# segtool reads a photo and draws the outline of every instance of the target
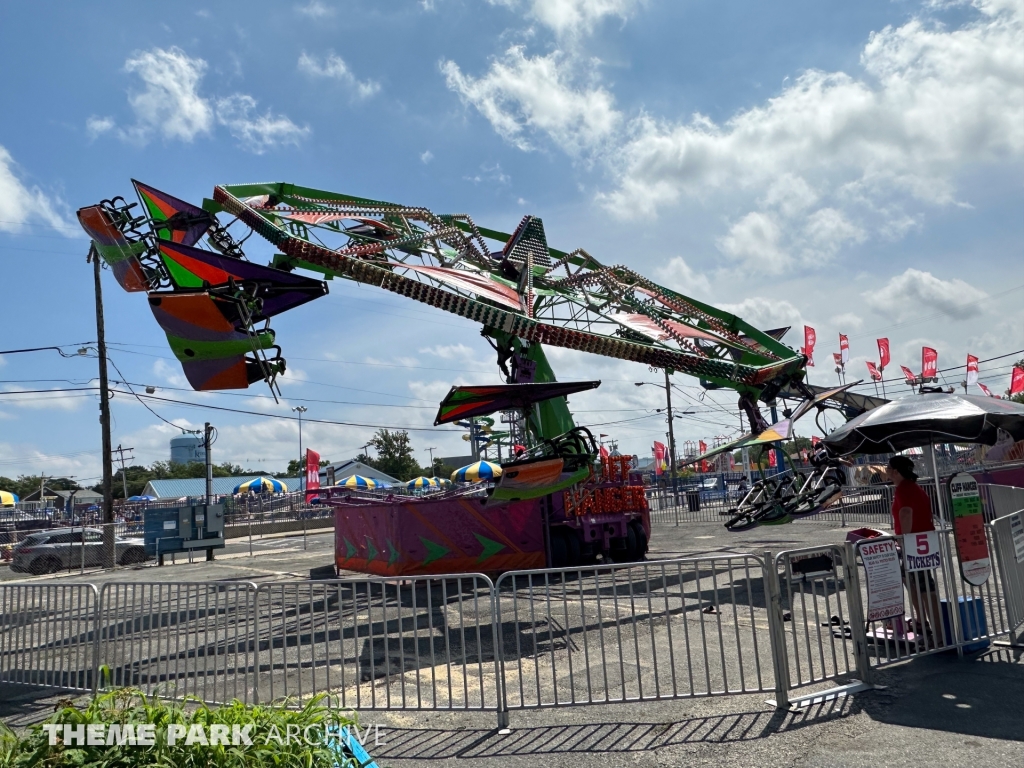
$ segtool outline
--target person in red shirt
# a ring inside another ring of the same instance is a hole
[[[913,462],[909,457],[897,455],[890,458],[886,471],[887,478],[894,486],[892,509],[894,533],[898,536],[920,533],[935,530],[931,504],[928,495],[918,484]],[[940,625],[939,621],[940,613],[936,585],[930,569],[907,574],[904,570],[904,581],[913,606],[918,630],[923,626],[927,632]],[[901,557],[901,568],[905,567]]]

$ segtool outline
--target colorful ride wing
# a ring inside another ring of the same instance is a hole
[[[587,382],[555,382],[547,383],[452,387],[442,402],[435,420],[435,426],[467,418],[487,415],[498,411],[516,408],[527,409],[535,403],[579,392],[595,389],[600,385],[600,380]]]
[[[327,291],[326,283],[284,271],[165,240],[158,240],[158,246],[161,258],[168,271],[174,288],[180,290],[200,290],[210,287],[227,285],[233,281],[262,301],[262,310],[252,319],[257,320],[273,316],[325,295]]]
[[[214,216],[203,209],[133,179],[132,183],[149,216],[157,237],[188,246],[195,245],[215,222]]]
[[[572,471],[563,471],[565,462],[562,458],[544,458],[518,464],[512,463],[504,465],[501,478],[485,502],[485,506],[542,497],[563,490],[584,480],[590,475],[591,469],[588,465]]]
[[[91,239],[96,250],[110,268],[119,285],[128,292],[139,292],[148,290],[149,286],[139,256],[147,250],[143,241],[129,242],[112,221],[108,212],[101,204],[78,209],[77,215],[81,225]]]
[[[149,295],[149,303],[155,318],[167,336],[168,342],[177,359],[181,362],[187,379],[194,389],[201,391],[238,388],[243,389],[255,382],[266,378],[279,369],[280,362],[245,358],[247,354],[274,348],[274,333],[268,330],[252,334],[236,329],[239,317],[237,306],[231,300],[212,296],[207,291],[183,294],[167,293]]]

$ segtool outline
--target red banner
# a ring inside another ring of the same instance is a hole
[[[901,365],[900,367],[903,373],[908,384],[914,384],[917,382],[917,378],[913,371],[906,367]]]
[[[880,360],[880,367],[884,370],[885,367],[889,365],[890,361],[889,340],[886,338],[879,338],[877,342]]]
[[[979,382],[978,381],[977,385],[982,391],[986,395],[990,397],[999,398],[999,396],[995,395],[991,391],[987,386]]]
[[[319,466],[320,456],[317,452],[307,449],[306,452],[306,494],[305,498],[307,503],[314,497],[318,495],[318,491],[320,487]]]
[[[813,356],[814,348],[816,344],[816,331],[811,327],[805,325],[804,330],[805,343],[802,352],[808,359],[807,365],[810,367],[814,367]]]
[[[978,383],[979,367],[979,359],[975,356],[968,354],[967,357],[967,366],[966,383],[969,385]]]
[[[600,455],[601,459],[605,459],[609,457],[610,453],[606,447],[602,445],[599,450]]]
[[[666,463],[666,458],[667,450],[665,445],[659,442],[654,442],[653,446],[653,450],[655,462],[655,474],[659,475],[663,474],[667,466]]]
[[[842,366],[843,363],[842,358],[840,353],[832,353],[833,355],[834,362],[837,367]]]
[[[839,333],[841,363],[844,364],[849,361],[849,343],[848,336]]]
[[[770,449],[768,453],[769,453],[769,467],[773,468],[777,467],[776,449]]]
[[[1014,366],[1012,373],[1010,389],[1010,396],[1024,392],[1024,368]]]
[[[817,444],[823,439],[815,435],[812,435],[811,440],[812,444],[812,448],[817,446]]]
[[[937,352],[934,348],[922,347],[922,380],[937,379]]]
[[[872,381],[879,381],[882,379],[882,375],[876,366],[872,361],[866,361],[866,365],[869,372],[870,377]]]
[[[707,450],[707,445],[705,441],[702,440],[698,442],[699,448],[699,452],[702,456]]]

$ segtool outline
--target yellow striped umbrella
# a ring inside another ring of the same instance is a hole
[[[0,491],[0,505],[6,506],[13,505],[21,500],[17,495],[6,491]]]
[[[336,484],[339,486],[351,488],[362,488],[373,489],[382,487],[382,483],[376,480],[357,475],[353,475]]]
[[[486,480],[494,479],[501,476],[502,472],[501,466],[497,464],[485,461],[479,461],[454,471],[451,477],[454,482],[480,482]]]
[[[406,487],[411,490],[435,487],[439,484],[434,479],[423,476],[421,476],[407,482]]]

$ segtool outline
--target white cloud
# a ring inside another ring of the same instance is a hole
[[[695,296],[704,295],[710,292],[710,284],[708,278],[703,274],[696,272],[681,255],[670,259],[666,265],[656,268],[655,277],[666,286],[686,295]]]
[[[842,72],[808,71],[798,77],[778,95],[719,124],[698,113],[687,123],[673,123],[642,116],[633,123],[633,134],[615,168],[619,188],[605,200],[620,211],[652,212],[675,203],[683,196],[704,197],[710,192],[768,189],[763,202],[770,205],[779,177],[818,195],[841,193],[880,205],[894,195],[904,195],[925,203],[942,205],[954,202],[953,175],[966,165],[1020,156],[1024,149],[1024,35],[1019,7],[1001,13],[986,5],[981,19],[951,31],[916,19],[900,27],[888,27],[871,35],[860,57],[865,76],[859,79]]]
[[[420,155],[420,159],[423,164],[429,164],[434,156],[430,150],[426,150]]]
[[[0,231],[19,232],[25,224],[35,220],[43,222],[69,237],[81,236],[81,229],[64,216],[66,207],[59,198],[52,198],[36,186],[27,186],[16,173],[16,164],[9,152],[0,145]]]
[[[622,117],[615,109],[613,96],[602,87],[589,87],[577,90],[573,86],[575,59],[557,51],[545,56],[527,57],[522,46],[511,46],[502,57],[492,60],[489,71],[482,77],[474,78],[464,74],[454,61],[442,61],[440,66],[449,88],[459,94],[465,103],[477,109],[503,138],[524,151],[534,148],[526,134],[535,131],[543,131],[562,149],[571,154],[597,148],[610,137],[620,124]]]
[[[851,330],[855,331],[860,329],[863,325],[863,319],[859,316],[851,312],[847,312],[835,316],[831,318],[831,322],[834,326],[838,327],[840,331],[846,330],[847,332]]]
[[[101,117],[93,115],[86,120],[86,129],[87,135],[91,138],[95,138],[112,130],[116,125],[114,119],[110,117]]]
[[[301,14],[314,19],[323,19],[334,15],[335,9],[329,6],[320,0],[312,0],[304,6],[298,6],[296,10]]]
[[[198,93],[199,84],[207,68],[204,59],[190,57],[178,47],[172,47],[166,50],[158,48],[135,54],[125,62],[125,71],[140,76],[145,88],[129,95],[129,102],[135,114],[136,125],[128,129],[125,136],[144,143],[155,132],[167,139],[178,139],[189,142],[198,135],[210,132],[214,125],[214,111],[209,102]]]
[[[747,214],[731,226],[728,234],[719,239],[718,246],[723,253],[732,259],[740,262],[750,270],[775,274],[783,272],[793,260],[782,246],[783,233],[778,223],[770,214],[755,211]]]
[[[550,29],[559,37],[575,37],[590,33],[598,23],[606,17],[613,16],[625,20],[642,4],[644,0],[530,0],[528,15]],[[501,5],[515,9],[522,4],[516,0],[487,0],[493,5]]]
[[[937,311],[957,320],[964,320],[981,314],[983,310],[981,302],[988,294],[958,278],[943,280],[928,272],[908,268],[905,272],[890,279],[880,290],[863,293],[866,303],[877,311],[895,319],[908,318]]]
[[[321,61],[304,52],[299,56],[298,67],[301,72],[314,77],[333,79],[341,82],[351,89],[354,95],[361,99],[369,98],[380,90],[380,84],[371,80],[359,81],[343,59],[331,52]]]
[[[275,114],[268,110],[264,115],[256,114],[256,100],[250,96],[242,94],[235,94],[217,101],[216,113],[218,123],[227,127],[230,133],[241,143],[242,147],[256,154],[262,154],[268,149],[282,145],[297,145],[310,134],[309,126],[299,127],[286,116]]]
[[[775,273],[791,264],[822,264],[849,245],[875,237],[893,240],[922,225],[923,208],[966,204],[955,196],[958,176],[980,165],[1020,160],[1024,152],[1024,15],[1018,2],[974,2],[973,19],[951,29],[922,17],[872,33],[863,47],[857,72],[809,70],[785,81],[779,93],[720,122],[698,113],[683,122],[641,113],[629,119],[599,80],[599,61],[586,59],[567,44],[545,55],[527,56],[522,46],[513,46],[478,78],[464,73],[452,60],[441,63],[448,86],[485,117],[501,137],[523,150],[533,149],[542,136],[573,157],[585,151],[606,164],[614,186],[596,198],[619,216],[652,215],[688,200],[726,199],[738,213],[730,217],[729,231],[718,239],[722,251],[748,268]],[[589,29],[603,16],[627,16],[638,4],[614,0],[531,2],[529,13],[558,34]],[[515,0],[500,3],[519,8]]]
[[[780,327],[789,326],[802,332],[802,327],[806,322],[798,308],[788,301],[784,300],[762,297],[750,297],[738,303],[720,305],[720,309],[737,316],[756,328],[764,330],[768,330]]]

